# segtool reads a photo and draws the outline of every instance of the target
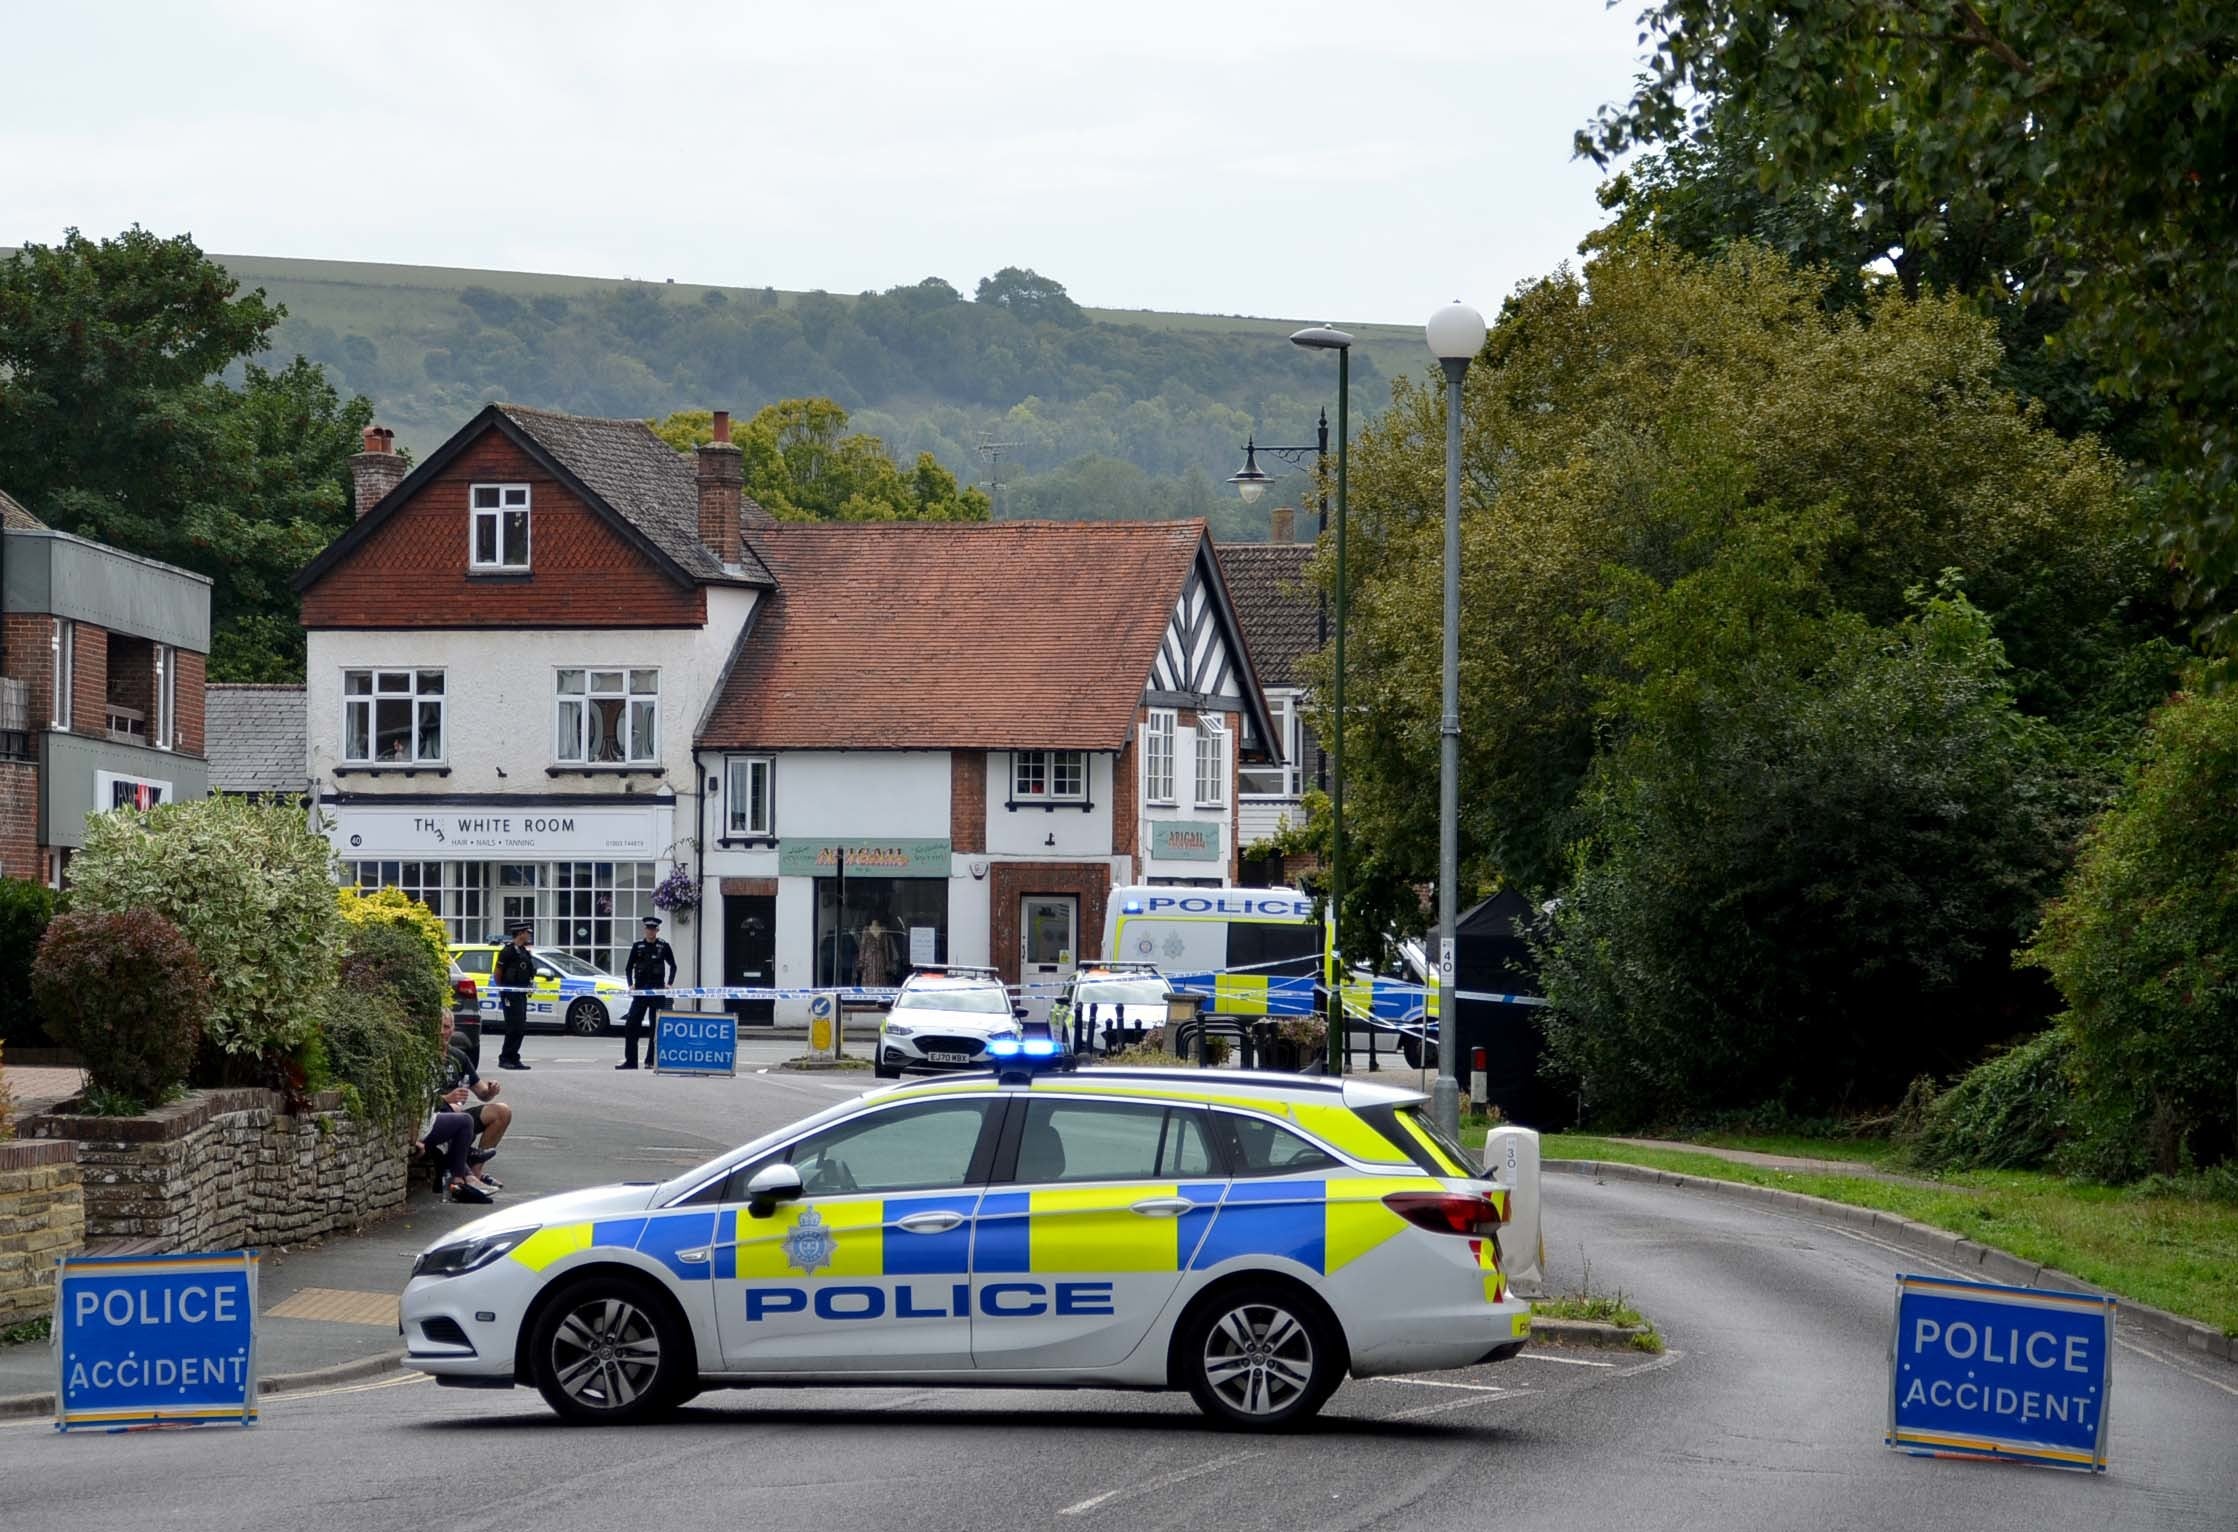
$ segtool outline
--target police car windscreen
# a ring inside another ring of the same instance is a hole
[[[1234,920],[1228,925],[1228,968],[1278,974],[1312,975],[1317,971],[1323,951],[1323,928],[1318,922],[1279,922]]]
[[[560,972],[571,977],[597,977],[600,970],[570,954],[559,951],[543,951],[538,955]]]
[[[1006,991],[990,986],[967,988],[912,988],[903,990],[894,1001],[893,1011],[934,1010],[975,1014],[1009,1015],[1011,1008]]]
[[[1080,985],[1077,998],[1078,1003],[1105,1006],[1117,1004],[1165,1007],[1168,991],[1156,980],[1086,981]]]

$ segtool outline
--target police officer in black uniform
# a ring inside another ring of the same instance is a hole
[[[529,948],[531,923],[515,922],[508,929],[512,939],[496,952],[493,978],[499,990],[504,1027],[503,1043],[498,1062],[500,1068],[512,1070],[530,1069],[520,1058],[520,1049],[525,1031],[528,995],[536,974],[535,959]]]
[[[659,936],[660,918],[648,915],[644,920],[644,936],[630,947],[625,963],[625,976],[633,990],[664,989],[672,984],[678,967],[672,946]],[[637,1055],[641,1021],[646,1024],[646,1067],[653,1067],[655,1042],[652,1029],[659,1005],[655,997],[638,993],[633,999],[625,1023],[625,1059],[616,1069],[633,1070],[638,1068]]]

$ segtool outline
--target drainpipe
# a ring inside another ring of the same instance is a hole
[[[695,938],[695,983],[703,988],[707,986],[706,933],[712,902],[706,897],[705,874],[705,822],[706,780],[699,747],[695,744],[692,751],[693,779],[695,798],[695,887],[700,891],[699,912],[699,933]]]

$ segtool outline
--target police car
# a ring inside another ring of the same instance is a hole
[[[615,1185],[524,1203],[460,1228],[420,1254],[400,1304],[409,1365],[455,1387],[533,1386],[569,1422],[630,1422],[657,1416],[711,1387],[854,1383],[1186,1389],[1216,1422],[1246,1428],[1286,1428],[1312,1416],[1344,1378],[1463,1367],[1513,1356],[1529,1337],[1529,1307],[1507,1293],[1497,1238],[1510,1193],[1471,1172],[1465,1152],[1432,1130],[1419,1094],[1382,1085],[1291,1076],[1108,1068],[1071,1073],[952,1076],[882,1088],[822,1111],[660,1185]]]
[[[1079,969],[1064,986],[1051,1011],[1051,1029],[1085,1051],[1102,1052],[1138,1044],[1151,1032],[1166,1027],[1174,987],[1152,963],[1096,963]]]
[[[904,981],[881,1024],[873,1071],[878,1078],[897,1078],[906,1070],[987,1068],[992,1059],[990,1048],[998,1042],[1022,1040],[1025,1025],[995,970],[988,968],[951,966],[915,971]]]
[[[594,1036],[610,1031],[614,1017],[627,1012],[629,1004],[629,985],[564,951],[531,947],[537,968],[526,1012],[529,1025],[554,1024],[575,1035]],[[502,1028],[502,997],[492,992],[495,958],[500,942],[452,944],[449,949],[453,963],[473,979],[479,988],[479,1012],[485,1028]]]

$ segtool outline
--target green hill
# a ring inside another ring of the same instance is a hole
[[[680,408],[727,407],[742,415],[778,398],[825,394],[851,410],[856,427],[879,434],[903,461],[930,450],[968,483],[990,476],[981,441],[1001,442],[1002,516],[1212,516],[1225,538],[1261,537],[1271,498],[1248,515],[1220,482],[1240,464],[1239,445],[1250,432],[1284,441],[1310,441],[1317,411],[1335,400],[1334,362],[1286,344],[1288,332],[1310,321],[1078,308],[1057,284],[1011,270],[995,275],[972,300],[940,279],[852,296],[653,281],[249,256],[216,256],[243,285],[261,287],[288,309],[273,349],[318,360],[345,390],[367,394],[406,445],[424,453],[484,402],[498,398],[592,414],[658,416]],[[1428,370],[1420,332],[1415,326],[1354,325],[1353,409],[1360,418],[1384,404],[1392,374]]]

